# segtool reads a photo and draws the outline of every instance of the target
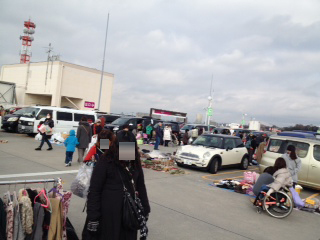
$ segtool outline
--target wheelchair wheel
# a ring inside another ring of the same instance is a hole
[[[267,198],[265,197],[263,200],[263,206],[267,213],[273,217],[278,218],[284,218],[290,215],[293,209],[293,202],[290,196],[286,193],[282,191],[280,191],[272,194],[271,193],[271,197]]]

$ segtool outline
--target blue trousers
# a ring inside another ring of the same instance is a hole
[[[71,163],[72,162],[73,154],[75,152],[72,152],[66,151],[66,155],[65,164]]]
[[[159,147],[160,141],[160,137],[157,136],[156,139],[155,146],[154,144],[154,149],[158,149]]]

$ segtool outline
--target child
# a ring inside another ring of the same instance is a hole
[[[66,150],[66,154],[65,167],[71,166],[71,165],[73,154],[75,151],[76,146],[79,145],[78,139],[76,138],[75,134],[75,130],[70,130],[70,136],[66,139],[64,143],[67,149]]]

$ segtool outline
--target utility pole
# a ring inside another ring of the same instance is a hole
[[[208,130],[210,131],[210,120],[213,112],[212,107],[212,102],[213,98],[212,97],[212,89],[213,79],[213,75],[212,73],[211,83],[209,95],[208,99],[209,103],[208,104],[207,119]]]
[[[53,48],[51,47],[51,43],[49,43],[48,53],[47,51],[48,55],[47,60],[47,62],[46,78],[45,79],[45,85],[46,87],[47,83],[48,70],[50,58],[50,53],[51,53]]]
[[[107,24],[106,31],[105,42],[104,47],[104,51],[102,65],[101,77],[100,84],[100,89],[98,103],[98,109],[100,112],[100,104],[101,100],[102,88],[103,77],[104,71],[105,55],[106,51],[107,38],[108,32],[109,18],[109,14],[108,12]]]

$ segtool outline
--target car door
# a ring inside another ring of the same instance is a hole
[[[73,129],[74,122],[73,121],[73,114],[70,112],[57,111],[57,121],[56,132],[64,132],[69,133],[70,130]]]
[[[241,163],[243,156],[248,153],[247,150],[244,145],[241,139],[239,138],[235,139],[234,140],[236,145],[236,149],[237,157],[236,155],[237,161],[237,163]]]
[[[310,185],[314,187],[320,188],[320,149],[320,145],[314,145],[312,151],[313,151],[312,156],[310,159],[309,170],[307,179],[308,185]]]
[[[228,165],[240,163],[239,162],[237,158],[238,154],[238,150],[237,150],[235,142],[233,138],[225,138],[224,141],[224,152],[222,158],[222,165]]]

